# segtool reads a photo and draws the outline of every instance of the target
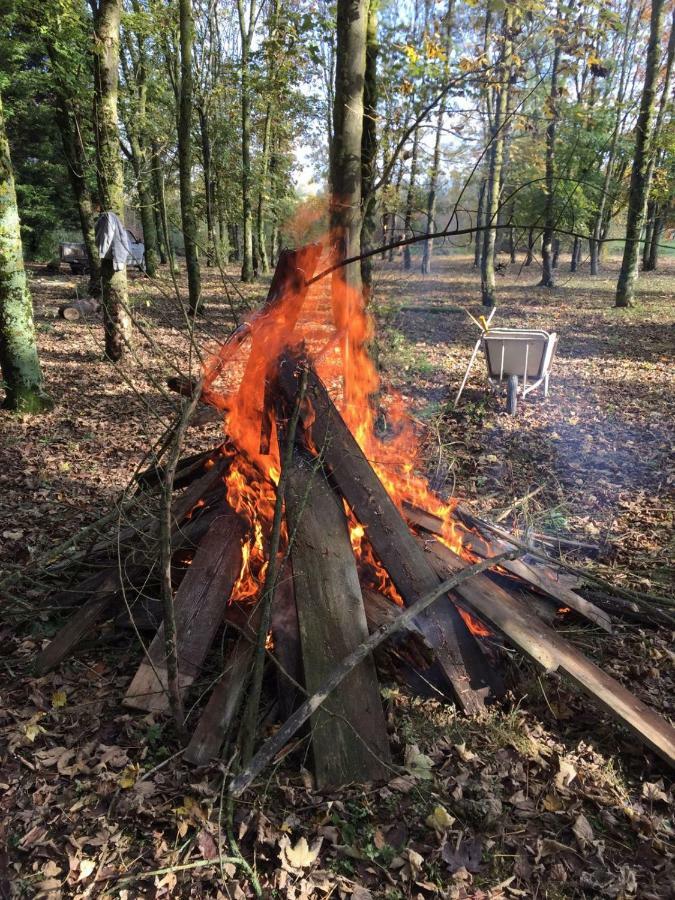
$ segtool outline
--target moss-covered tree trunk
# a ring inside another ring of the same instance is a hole
[[[119,146],[118,107],[120,19],[122,4],[121,0],[100,0],[95,19],[94,49],[95,75],[95,107],[97,171],[100,201],[104,210],[116,213],[120,220],[124,221],[124,187],[123,170]],[[101,276],[106,355],[113,361],[119,361],[126,352],[131,340],[131,321],[128,311],[128,291],[126,267],[115,272],[112,259],[103,259],[101,263]]]
[[[664,22],[665,0],[652,0],[650,23],[650,32],[647,53],[644,82],[639,114],[636,126],[636,139],[629,193],[624,251],[617,287],[615,306],[620,308],[633,306],[635,285],[638,274],[639,245],[644,219],[645,203],[648,184],[649,151],[654,113],[656,83],[658,76],[660,52],[660,42]]]
[[[369,0],[337,0],[337,37],[333,126],[333,139],[330,162],[330,178],[332,189],[330,216],[331,242],[336,261],[359,255],[362,223],[362,167],[361,163],[366,57],[366,42]],[[349,326],[353,319],[353,305],[363,303],[361,272],[359,261],[335,271],[332,280],[332,300],[334,320],[337,330],[345,335],[342,347],[346,374],[350,371],[349,360],[352,350],[349,335]],[[350,386],[346,377],[345,394],[349,398]]]
[[[0,366],[5,389],[4,408],[25,412],[38,412],[51,407],[51,400],[42,392],[42,377],[35,336],[32,305],[26,282],[15,187],[8,143],[4,125],[2,102],[0,97]]]
[[[489,307],[494,306],[496,297],[495,270],[494,263],[496,239],[496,227],[499,209],[501,177],[504,153],[504,136],[506,125],[512,53],[512,31],[513,11],[511,5],[507,4],[504,11],[501,30],[502,48],[499,69],[499,88],[494,104],[490,151],[485,203],[485,222],[486,228],[481,263],[481,287],[482,305]]]
[[[161,263],[168,263],[173,270],[174,266],[173,253],[170,240],[169,224],[167,216],[163,172],[159,146],[158,142],[152,141],[152,177],[154,198],[155,222],[160,258]]]
[[[192,12],[191,0],[179,0],[180,52],[180,80],[178,128],[179,173],[181,218],[185,249],[190,311],[194,313],[198,310],[201,298],[201,278],[197,240],[197,227],[193,201],[191,176],[192,168],[192,133],[193,77],[192,65],[194,34],[194,24]]]

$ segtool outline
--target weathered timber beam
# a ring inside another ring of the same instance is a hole
[[[438,586],[439,579],[422,550],[418,546],[407,525],[336,408],[316,373],[310,369],[308,374],[307,393],[308,403],[303,413],[305,428],[311,428],[312,442],[343,496],[362,525],[375,553],[408,606]],[[494,674],[454,605],[447,601],[424,611],[415,623],[433,649],[460,708],[470,714],[481,714],[486,697],[499,689]],[[300,362],[290,353],[279,365],[278,386],[291,403],[297,391]]]
[[[344,512],[320,468],[305,459],[296,451],[287,474],[286,511],[289,532],[292,536],[291,558],[306,690],[314,692],[338,663],[369,637],[356,566]],[[312,745],[316,782],[319,789],[387,778],[390,754],[374,661],[369,657],[355,668],[335,692],[329,704],[312,715]]]
[[[176,648],[181,689],[185,690],[196,678],[222,620],[225,605],[240,572],[246,526],[242,519],[229,509],[214,520],[199,546],[192,562],[174,598],[176,629]],[[167,711],[169,707],[164,630],[163,624],[158,630],[124,698],[124,705],[147,711]]]
[[[496,585],[480,575],[456,588],[457,593],[480,617],[509,638],[512,643],[548,672],[558,670],[567,676],[585,693],[594,700],[673,767],[675,767],[675,728],[587,658],[535,615],[529,612],[525,604],[505,591],[495,591]],[[446,546],[435,541],[432,551],[437,571],[442,578],[464,567],[464,562]]]
[[[560,602],[562,606],[568,606],[609,633],[612,631],[611,620],[608,614],[567,587],[554,568],[527,560],[521,558],[509,561],[502,566],[508,572],[525,582],[527,586],[533,586],[554,599]],[[508,545],[498,540],[481,539],[457,521],[457,530],[463,545],[478,555],[485,558],[508,549]],[[432,534],[442,535],[442,520],[436,516],[409,504],[404,504],[404,512],[409,521]]]

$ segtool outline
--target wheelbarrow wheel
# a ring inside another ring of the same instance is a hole
[[[507,389],[507,410],[510,415],[516,415],[517,404],[518,376],[513,374],[508,376]]]

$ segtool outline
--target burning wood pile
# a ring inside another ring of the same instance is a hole
[[[276,682],[277,699],[265,722],[288,720],[306,696],[322,692],[337,666],[366,643],[369,633],[392,627],[407,606],[421,610],[383,646],[376,663],[370,653],[348,671],[322,704],[309,705],[314,774],[319,788],[386,777],[391,759],[377,670],[406,683],[413,691],[447,698],[468,715],[478,715],[504,692],[500,670],[502,641],[521,650],[547,672],[560,670],[669,763],[675,764],[675,732],[668,724],[566,641],[550,627],[563,611],[610,632],[609,613],[576,594],[569,576],[522,553],[518,558],[508,540],[496,539],[462,506],[442,503],[412,471],[417,439],[397,400],[387,411],[387,436],[377,438],[373,402],[379,380],[366,349],[371,326],[361,302],[339,275],[334,277],[330,309],[307,288],[322,252],[319,244],[282,254],[265,307],[234,332],[208,363],[200,387],[202,400],[223,413],[227,438],[214,451],[184,460],[177,469],[170,535],[179,693],[208,696],[184,753],[192,764],[206,764],[237,738],[251,744],[261,724],[255,694],[260,692],[261,660],[267,660],[266,683]],[[123,700],[127,706],[148,712],[167,713],[171,696],[162,610],[155,590],[159,526],[150,514],[110,544],[98,543],[88,553],[94,572],[66,594],[86,599],[40,655],[36,665],[41,674],[59,664],[83,638],[112,617],[131,620],[136,631],[155,631]],[[465,579],[436,603],[422,603],[443,582],[477,562],[499,556],[500,564]],[[250,345],[238,386],[228,389],[237,355]],[[215,643],[221,650],[215,678],[205,684],[210,652]],[[157,470],[146,474],[146,483],[162,479]]]

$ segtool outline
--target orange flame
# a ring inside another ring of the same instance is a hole
[[[261,439],[265,410],[265,385],[283,348],[302,340],[350,429],[400,511],[406,501],[443,519],[442,542],[464,555],[460,533],[452,518],[453,503],[444,503],[429,490],[425,480],[414,472],[419,454],[419,440],[401,397],[389,397],[384,413],[389,427],[386,439],[376,435],[373,398],[378,395],[380,380],[367,348],[373,334],[373,323],[360,292],[351,287],[341,271],[331,278],[322,279],[306,291],[301,283],[287,282],[274,298],[231,335],[205,365],[205,390],[211,403],[224,412],[224,426],[229,440],[238,449],[225,480],[228,503],[248,522],[249,534],[242,552],[242,566],[231,600],[244,600],[258,594],[266,569],[265,537],[270,531],[281,464],[273,427],[268,448]],[[365,530],[350,513],[351,538],[363,580],[401,606],[403,602],[388,575],[374,555]],[[240,360],[239,355],[245,344],[249,347],[248,357]]]

